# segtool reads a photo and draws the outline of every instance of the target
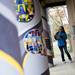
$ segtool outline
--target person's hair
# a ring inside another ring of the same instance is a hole
[[[63,26],[59,26],[62,28],[62,32],[65,32],[66,34],[64,27]]]

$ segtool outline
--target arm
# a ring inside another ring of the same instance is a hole
[[[67,34],[65,32],[64,34],[64,38],[66,41],[67,37]]]
[[[62,33],[60,37],[65,40],[67,39],[67,34],[66,33]]]
[[[58,40],[58,33],[60,32],[57,32],[54,36],[55,39]]]

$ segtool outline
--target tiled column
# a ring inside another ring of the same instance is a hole
[[[43,37],[42,36],[43,28],[41,15],[40,6],[39,0],[16,0],[16,14],[17,18],[16,16],[17,21],[17,25],[22,26],[21,29],[22,29],[22,33],[20,35],[20,41],[22,54],[23,64],[24,71],[25,75],[49,75],[48,58],[47,60],[46,53],[46,49],[44,43]]]
[[[0,14],[0,74],[3,75],[24,75],[23,69],[21,63],[22,65],[21,56],[19,44],[18,33],[16,27],[13,25],[15,24],[13,24],[2,14]]]

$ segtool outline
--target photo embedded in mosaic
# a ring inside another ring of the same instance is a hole
[[[36,53],[41,53],[41,51],[42,51],[44,47],[43,46],[42,38],[40,33],[39,30],[35,29],[33,29],[31,30],[25,34],[24,39],[23,38],[25,50],[27,50],[27,51],[35,54]]]
[[[34,16],[34,9],[33,0],[16,0],[16,10],[17,20],[20,22],[28,22],[32,20]]]

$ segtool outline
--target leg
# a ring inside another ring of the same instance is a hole
[[[72,59],[67,49],[67,48],[66,44],[63,48],[64,48],[65,52],[67,55],[69,60],[72,61]]]
[[[63,47],[59,47],[61,53],[62,61],[64,62],[65,61],[64,56]]]

